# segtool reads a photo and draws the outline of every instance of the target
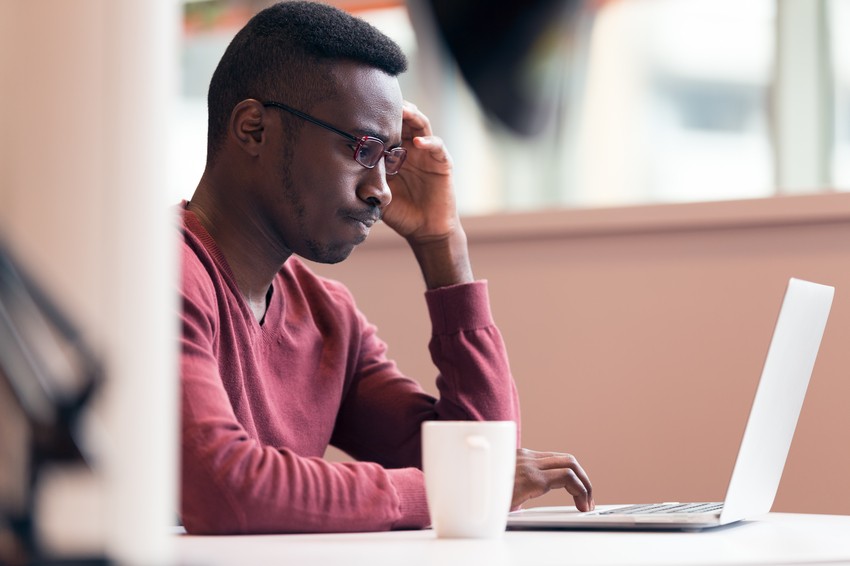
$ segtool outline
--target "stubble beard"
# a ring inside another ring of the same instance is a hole
[[[301,238],[309,254],[302,257],[308,260],[324,264],[335,264],[347,259],[353,250],[353,246],[335,246],[331,244],[323,244],[309,235],[306,219],[306,208],[298,192],[295,188],[289,172],[289,166],[283,166],[283,178],[284,184],[283,192],[284,198],[288,199],[294,212],[293,220],[297,228],[297,233]]]

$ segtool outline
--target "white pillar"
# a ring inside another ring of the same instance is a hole
[[[95,478],[104,497],[99,517],[71,514],[65,522],[70,533],[74,522],[91,522],[102,530],[102,545],[111,559],[128,564],[158,564],[174,562],[168,530],[176,515],[177,431],[176,233],[168,198],[170,124],[177,95],[177,39],[179,15],[178,0],[81,0],[43,3],[26,0],[2,0],[0,8],[0,235],[84,330],[105,362],[108,382],[97,399],[103,434],[93,437],[98,458]]]
[[[107,144],[106,192],[108,241],[107,252],[112,268],[107,295],[114,319],[106,324],[115,331],[109,334],[111,386],[107,393],[111,440],[107,487],[108,514],[108,554],[127,564],[165,563],[171,559],[171,543],[167,529],[176,519],[177,407],[178,385],[176,355],[177,344],[176,255],[177,233],[169,180],[169,152],[177,95],[177,41],[179,10],[176,0],[108,0],[103,3],[106,17],[105,38],[108,48],[104,62],[107,74],[103,137]]]

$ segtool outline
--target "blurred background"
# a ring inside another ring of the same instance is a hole
[[[542,128],[531,136],[516,132],[482,108],[440,37],[428,0],[339,0],[333,3],[366,19],[396,40],[411,60],[411,69],[400,78],[405,96],[425,110],[455,158],[462,212],[468,215],[559,207],[589,207],[749,198],[847,188],[850,184],[850,40],[839,31],[850,23],[850,3],[846,0],[592,0],[563,15],[558,34],[526,62],[543,78],[535,83],[540,98],[556,101]],[[185,0],[181,57],[181,101],[179,147],[189,158],[180,162],[175,199],[189,197],[203,167],[205,152],[205,92],[212,71],[231,37],[253,13],[272,2],[261,0]],[[486,20],[495,3],[481,2],[475,19]],[[485,45],[499,41],[497,34],[474,37]]]

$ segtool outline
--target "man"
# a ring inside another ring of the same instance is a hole
[[[396,76],[407,64],[398,46],[367,23],[320,3],[281,3],[259,13],[237,34],[219,64],[210,85],[207,168],[190,202],[183,204],[182,297],[182,519],[189,533],[234,533],[358,531],[425,527],[429,522],[420,462],[420,425],[425,420],[519,420],[518,399],[499,332],[492,323],[485,283],[473,279],[464,233],[456,212],[449,155],[422,112],[402,99]],[[385,357],[386,348],[342,284],[315,276],[295,255],[327,264],[344,260],[380,218],[407,240],[422,270],[434,331],[430,346],[439,375],[440,400],[432,398]],[[556,487],[566,487],[582,510],[593,507],[589,480],[572,455],[519,450],[514,506]],[[357,458],[355,463],[330,463],[321,458],[330,443]]]

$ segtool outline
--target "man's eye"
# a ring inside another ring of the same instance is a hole
[[[358,158],[362,159],[363,160],[368,161],[370,157],[372,154],[371,148],[367,146],[363,145],[359,150]]]

